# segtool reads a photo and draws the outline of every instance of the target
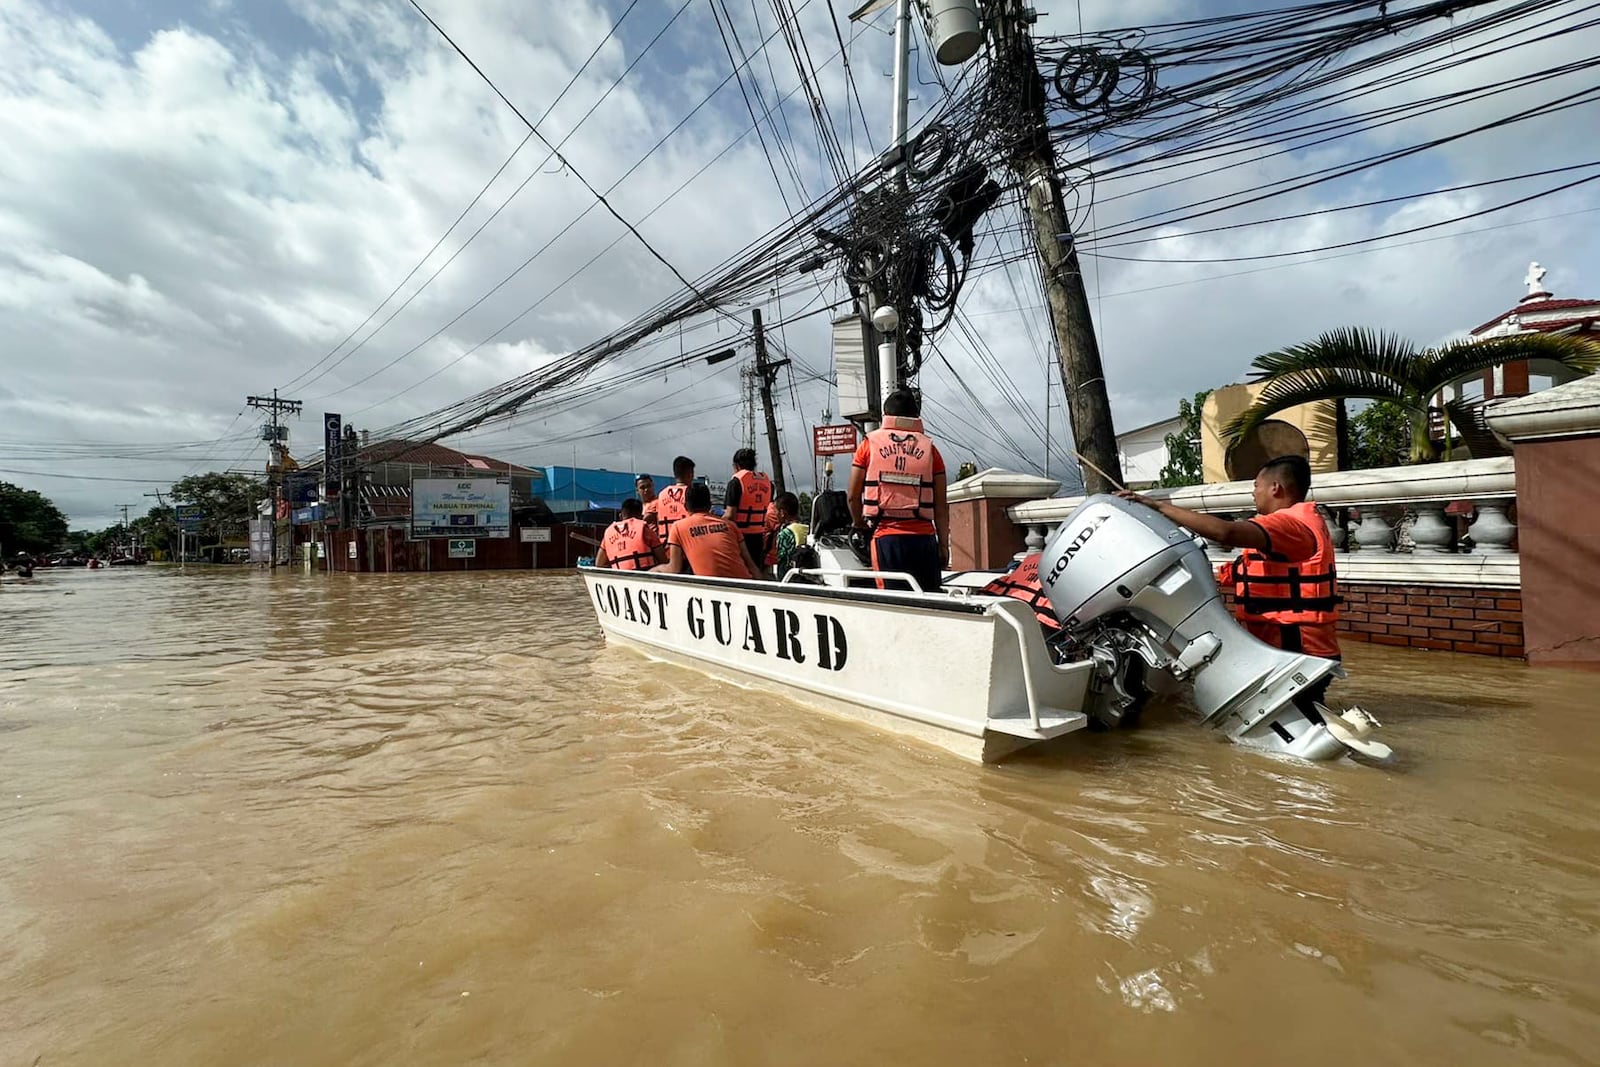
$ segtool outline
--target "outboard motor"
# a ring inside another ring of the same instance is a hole
[[[1364,739],[1376,722],[1357,708],[1342,717],[1319,708],[1310,716],[1293,702],[1296,695],[1339,669],[1334,661],[1277,649],[1257,639],[1236,622],[1223,601],[1206,554],[1190,534],[1150,508],[1112,496],[1098,495],[1087,498],[1049,539],[1041,559],[1040,579],[1066,632],[1100,667],[1091,713],[1104,724],[1115,725],[1137,709],[1150,692],[1190,685],[1204,725],[1220,730],[1237,743],[1312,760],[1332,758],[1350,749],[1371,755],[1388,754],[1385,746]]]

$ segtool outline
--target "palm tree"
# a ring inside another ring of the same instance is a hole
[[[1540,361],[1581,373],[1600,371],[1600,345],[1586,338],[1531,332],[1476,341],[1460,340],[1421,350],[1407,340],[1386,332],[1357,328],[1341,328],[1324,333],[1312,341],[1258,356],[1252,363],[1252,382],[1267,383],[1255,403],[1223,429],[1226,435],[1236,439],[1280,411],[1319,400],[1367,399],[1389,401],[1403,407],[1411,417],[1410,463],[1425,462],[1434,458],[1428,423],[1431,399],[1452,383],[1504,363],[1522,360]]]

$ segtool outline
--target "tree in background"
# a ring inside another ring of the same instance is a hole
[[[168,504],[151,507],[146,515],[132,521],[129,525],[135,543],[144,545],[149,550],[161,549],[170,557],[178,556],[178,529],[175,517],[175,509]]]
[[[1266,383],[1255,404],[1224,428],[1227,435],[1236,439],[1280,411],[1320,400],[1365,399],[1390,402],[1407,414],[1409,435],[1408,460],[1414,464],[1435,459],[1428,423],[1430,402],[1447,386],[1505,363],[1526,360],[1555,364],[1584,374],[1600,370],[1600,346],[1585,338],[1532,332],[1475,341],[1458,340],[1433,348],[1420,349],[1397,335],[1359,328],[1344,328],[1326,332],[1312,341],[1259,356],[1253,361],[1253,381]]]
[[[0,482],[0,550],[9,555],[24,553],[32,556],[56,551],[66,542],[69,531],[66,517],[50,500],[34,490],[28,490],[9,483]]]
[[[1179,414],[1182,424],[1177,432],[1166,436],[1164,441],[1169,460],[1159,473],[1159,486],[1170,488],[1199,484],[1203,481],[1203,467],[1201,445],[1201,416],[1204,404],[1212,390],[1196,392],[1193,400],[1179,399]]]
[[[198,506],[203,517],[198,525],[201,538],[214,542],[247,537],[249,520],[257,517],[259,502],[268,495],[267,484],[263,478],[240,474],[206,473],[187,477],[174,484],[171,491],[173,499],[184,504]]]
[[[1371,404],[1350,419],[1350,469],[1373,469],[1400,465],[1406,462],[1411,444],[1411,419],[1405,408],[1391,401],[1379,401]]]

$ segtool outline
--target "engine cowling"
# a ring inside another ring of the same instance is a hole
[[[1098,495],[1087,498],[1048,540],[1041,559],[1040,577],[1054,611],[1068,633],[1085,645],[1108,646],[1096,637],[1107,629],[1124,631],[1123,655],[1141,655],[1151,668],[1189,685],[1202,722],[1240,743],[1313,760],[1341,755],[1347,748],[1318,717],[1309,716],[1293,702],[1297,694],[1340,669],[1334,661],[1277,649],[1257,639],[1237,623],[1227,609],[1204,551],[1187,532],[1148,507],[1112,496]]]

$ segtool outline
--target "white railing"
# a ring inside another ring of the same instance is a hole
[[[1340,557],[1339,572],[1343,580],[1411,584],[1520,586],[1520,567],[1515,547],[1516,529],[1507,512],[1515,500],[1515,469],[1512,457],[1497,458],[1315,475],[1310,498],[1321,506]],[[1243,518],[1254,513],[1252,482],[1232,482],[1171,489],[1153,489],[1146,494],[1196,511]],[[1025,529],[1029,550],[1041,549],[1049,533],[1084,499],[1079,497],[1037,499],[1011,506],[1006,515]],[[1458,542],[1453,521],[1447,520],[1445,508],[1455,502],[1470,502],[1476,515],[1466,532],[1471,546]],[[1349,524],[1351,510],[1359,512],[1359,523]],[[1397,510],[1403,517],[1395,524],[1388,520]],[[1227,555],[1219,548],[1212,552],[1219,560]]]

